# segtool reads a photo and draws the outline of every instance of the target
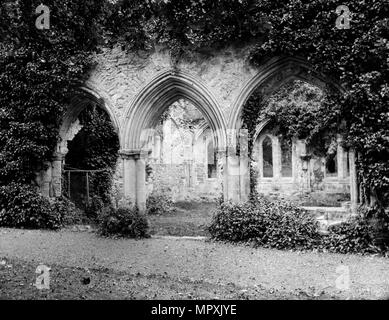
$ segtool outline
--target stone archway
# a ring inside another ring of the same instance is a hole
[[[259,69],[256,75],[247,81],[233,104],[228,123],[228,129],[238,133],[241,126],[241,113],[246,102],[255,91],[259,91],[265,100],[275,92],[282,86],[287,83],[294,80],[301,80],[309,83],[323,89],[330,85],[341,92],[345,92],[344,88],[323,75],[318,73],[303,59],[288,57],[279,58],[278,57],[270,60]],[[350,189],[351,203],[354,211],[358,202],[358,190],[355,163],[355,152],[351,149],[349,162],[350,170]],[[228,146],[233,146],[237,145],[237,134],[229,136]],[[248,171],[246,177],[240,175],[240,180],[247,181],[249,173]],[[261,128],[257,128],[256,137]],[[261,127],[267,123],[265,121]]]
[[[40,188],[42,195],[49,197],[58,197],[62,195],[62,176],[63,164],[65,157],[68,152],[68,141],[72,140],[82,128],[78,120],[79,114],[85,109],[88,104],[95,104],[104,110],[109,116],[112,122],[114,128],[118,135],[120,142],[119,127],[118,122],[112,108],[107,99],[103,98],[93,90],[84,86],[74,95],[64,116],[59,132],[59,140],[51,162],[46,163],[47,170],[41,172],[41,183]]]
[[[228,123],[228,128],[235,129],[239,126],[241,112],[246,102],[255,91],[259,90],[262,96],[268,97],[286,83],[293,80],[301,80],[312,84],[323,89],[329,84],[333,85],[338,90],[343,93],[345,90],[341,86],[331,81],[324,76],[314,71],[312,67],[307,62],[302,59],[296,58],[286,57],[284,58],[274,58],[270,60],[259,69],[257,74],[247,81],[233,104]]]
[[[121,137],[123,144],[121,155],[123,161],[124,197],[130,201],[136,204],[140,211],[144,211],[146,202],[145,171],[145,167],[146,159],[150,151],[148,142],[150,137],[162,114],[171,104],[180,99],[185,99],[192,103],[203,115],[212,131],[218,162],[223,162],[225,158],[226,140],[226,126],[223,114],[216,100],[199,79],[184,72],[172,70],[161,73],[148,83],[133,100],[127,111]]]

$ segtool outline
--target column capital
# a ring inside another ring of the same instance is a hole
[[[140,150],[134,149],[122,149],[118,152],[121,158],[125,159],[136,158],[134,157],[140,153]]]
[[[150,151],[146,151],[138,149],[121,149],[123,150],[119,150],[119,156],[124,159],[132,159],[136,160],[141,159],[145,159],[149,155]]]
[[[55,152],[52,157],[52,160],[55,161],[63,161],[65,158],[66,154],[61,152]]]

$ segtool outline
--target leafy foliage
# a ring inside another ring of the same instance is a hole
[[[93,195],[90,200],[89,204],[86,206],[85,213],[88,218],[96,221],[98,219],[99,215],[102,211],[104,209],[105,205],[103,201],[99,196],[95,195]]]
[[[105,204],[110,203],[110,192],[112,185],[112,178],[116,165],[119,147],[119,142],[117,134],[107,114],[102,110],[95,106],[89,106],[83,110],[79,116],[80,123],[83,127],[73,140],[68,143],[69,152],[66,156],[66,164],[70,167],[83,170],[105,170],[103,171],[89,173],[90,193],[90,197],[100,197]]]
[[[211,236],[215,239],[236,242],[254,242],[256,245],[281,249],[308,249],[312,248],[319,237],[317,222],[303,210],[284,202],[271,202],[261,196],[246,203],[222,203],[219,207],[214,215],[212,223],[209,229]]]
[[[335,28],[337,0],[314,0],[310,1],[294,0],[196,0],[180,1],[122,0],[118,1],[98,0],[79,1],[75,0],[44,1],[51,9],[53,28],[45,31],[36,31],[34,9],[41,2],[36,0],[16,1],[7,0],[0,3],[1,24],[0,73],[0,186],[16,181],[28,183],[34,180],[34,172],[51,159],[57,140],[61,118],[71,95],[82,84],[93,61],[92,56],[98,49],[98,45],[112,45],[119,44],[140,54],[145,50],[151,52],[156,45],[166,45],[176,59],[194,50],[208,53],[223,46],[247,44],[251,48],[249,59],[253,65],[258,66],[272,56],[296,56],[305,58],[317,72],[330,76],[334,82],[346,89],[345,93],[329,88],[327,97],[316,116],[317,121],[308,135],[313,139],[335,128],[346,137],[345,145],[358,151],[358,167],[362,184],[368,195],[374,194],[380,204],[389,198],[389,111],[388,63],[389,9],[380,0],[343,1],[353,12],[350,30],[339,30]],[[306,129],[312,126],[311,117],[299,118],[301,128],[292,133],[301,136],[307,135]],[[249,131],[254,126],[248,123]]]
[[[373,226],[365,219],[361,216],[350,219],[349,221],[330,227],[329,234],[323,237],[321,247],[327,249],[328,251],[340,253],[373,253],[380,252],[380,249],[375,239]]]
[[[30,186],[16,183],[12,183],[6,186],[0,186],[0,227],[11,227],[31,229],[41,228],[54,229],[60,228],[63,224],[66,211],[63,211],[64,207],[58,207],[58,203],[56,202],[52,204],[48,199],[36,193],[36,191]]]
[[[57,141],[59,125],[71,95],[82,85],[88,70],[92,66],[91,52],[96,50],[97,40],[96,20],[99,16],[105,1],[101,0],[79,2],[75,0],[58,1],[50,0],[44,2],[50,7],[52,28],[44,31],[35,29],[35,9],[42,1],[27,0],[25,1],[1,1],[0,8],[2,17],[7,17],[1,24],[0,68],[1,70],[0,79],[0,184],[6,184],[12,181],[28,183],[34,180],[34,173],[46,161],[50,161]]]
[[[174,210],[173,206],[173,202],[171,197],[169,193],[165,190],[161,189],[163,190],[154,190],[148,197],[146,202],[147,214],[150,215],[162,215],[170,213]]]
[[[145,238],[149,237],[148,230],[149,227],[148,222],[145,216],[140,214],[136,208],[132,207],[126,207],[116,209],[112,207],[105,207],[101,212],[98,220],[100,221],[99,227],[100,233],[105,236],[117,235],[118,236],[133,238]]]
[[[62,222],[64,226],[70,225],[83,224],[87,222],[85,216],[82,211],[75,206],[73,202],[68,199],[64,197],[59,197],[61,198],[50,199],[51,207],[52,212],[57,212],[61,218]]]
[[[312,66],[315,71],[330,76],[333,82],[347,89],[344,94],[329,86],[323,105],[316,114],[317,120],[313,122],[311,118],[302,119],[299,123],[301,129],[294,134],[311,139],[318,139],[332,129],[345,136],[345,145],[355,149],[359,155],[358,167],[363,186],[376,196],[381,203],[388,196],[389,184],[389,147],[388,132],[389,128],[388,105],[389,93],[387,81],[389,77],[388,58],[389,48],[388,41],[389,31],[388,8],[379,1],[347,1],[341,4],[347,5],[353,13],[350,30],[339,30],[335,28],[337,1],[258,1],[257,6],[263,8],[268,15],[272,28],[264,37],[264,41],[255,45],[251,53],[251,61],[257,66],[270,56],[295,56],[304,57]],[[307,133],[303,131],[313,125],[314,129]],[[364,199],[367,203],[370,199]]]
[[[262,197],[253,197],[249,202],[236,204],[227,202],[221,203],[214,214],[209,230],[212,238],[221,241],[251,243],[255,245],[279,249],[306,250],[316,250],[341,253],[383,253],[389,250],[389,231],[388,224],[380,224],[381,232],[378,239],[376,230],[370,219],[366,219],[361,211],[358,217],[351,218],[347,221],[329,228],[329,233],[324,235],[319,233],[318,222],[304,210],[284,201],[270,201]]]

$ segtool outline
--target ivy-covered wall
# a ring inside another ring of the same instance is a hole
[[[200,80],[194,85],[206,84],[207,96],[220,111],[229,128],[233,128],[238,112],[257,85],[273,72],[275,79],[268,82],[270,87],[277,85],[277,77],[284,78],[289,75],[283,71],[296,67],[284,64],[278,69],[267,69],[266,62],[275,57],[300,58],[311,66],[305,77],[308,81],[314,73],[331,77],[327,102],[318,115],[315,125],[306,138],[315,139],[329,130],[340,131],[345,135],[345,144],[357,151],[359,176],[363,191],[363,200],[372,204],[381,204],[388,198],[389,174],[388,106],[389,94],[388,40],[389,36],[388,9],[384,2],[376,0],[358,1],[341,1],[352,12],[350,29],[338,29],[335,24],[340,15],[335,10],[340,3],[336,0],[287,0],[225,0],[179,1],[125,0],[117,1],[93,0],[81,2],[74,0],[46,0],[45,4],[51,8],[51,29],[37,31],[35,9],[42,1],[27,0],[23,1],[2,1],[0,8],[1,12],[0,81],[0,184],[5,185],[16,180],[25,184],[33,181],[36,169],[51,160],[57,141],[61,120],[73,94],[81,86],[89,86],[107,99],[122,130],[128,109],[140,90],[159,72],[170,68],[174,74],[180,70]],[[342,87],[344,91],[333,89],[334,84]]]

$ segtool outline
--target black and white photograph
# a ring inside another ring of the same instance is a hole
[[[142,312],[150,319],[213,318],[245,319],[243,301],[284,300],[389,300],[389,0],[0,0],[0,300],[107,300],[148,301]]]

